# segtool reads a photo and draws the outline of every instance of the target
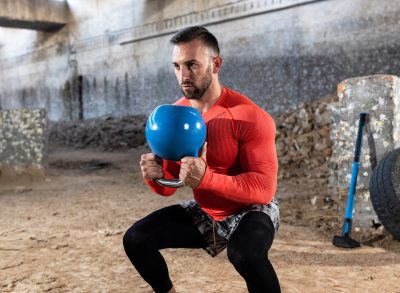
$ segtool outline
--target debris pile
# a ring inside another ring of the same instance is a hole
[[[333,142],[331,138],[332,113],[329,107],[338,101],[334,94],[323,99],[300,104],[299,107],[278,115],[274,117],[277,129],[276,136],[276,145],[279,162],[279,177],[284,178],[309,176],[307,177],[327,178],[331,175],[329,166],[333,150]],[[146,143],[144,131],[147,118],[145,115],[139,115],[120,118],[106,117],[80,121],[66,121],[50,123],[49,145],[83,148],[91,147],[109,150],[137,147]]]
[[[145,136],[144,131],[147,118],[145,115],[140,115],[136,116],[128,116],[121,118],[107,117],[91,119],[80,121],[67,121],[53,122],[49,123],[49,144],[55,146],[65,146],[77,148],[85,148],[89,147],[98,148],[105,150],[111,150],[136,147],[145,144]]]
[[[310,177],[327,178],[330,176],[329,165],[333,150],[333,142],[331,138],[331,119],[332,115],[329,106],[338,100],[334,95],[319,100],[300,104],[298,108],[279,115],[275,119],[277,127],[276,144],[280,170],[279,174],[279,178],[300,177],[306,176]]]

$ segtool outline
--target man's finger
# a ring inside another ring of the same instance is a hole
[[[162,163],[163,160],[159,157],[153,153],[145,153],[147,154],[142,154],[141,156],[141,160],[146,161],[156,161]]]
[[[184,156],[181,160],[182,165],[183,164],[188,163],[191,159],[192,161],[193,157],[187,156],[185,158]]]
[[[206,161],[207,147],[207,142],[205,142],[202,147],[201,152],[200,158],[201,158]]]
[[[163,164],[161,164],[157,161],[151,161],[141,160],[139,164],[141,165],[139,166],[147,166],[160,167],[161,169],[162,165]]]
[[[146,153],[141,155],[141,160],[154,160],[155,158],[155,154],[153,153]]]
[[[143,167],[142,170],[142,172],[151,173],[159,173],[161,172],[162,174],[163,170],[161,168],[157,167],[145,166],[147,167]]]

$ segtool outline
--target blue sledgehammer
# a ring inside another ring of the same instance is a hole
[[[342,236],[333,236],[332,244],[338,247],[349,248],[353,248],[361,246],[359,242],[351,238],[350,236],[352,225],[353,212],[355,193],[357,181],[359,165],[359,161],[361,150],[363,129],[366,121],[367,113],[362,112],[360,114],[358,130],[356,143],[355,150],[354,160],[352,165],[352,169],[351,180],[348,195],[348,197],[343,226]]]

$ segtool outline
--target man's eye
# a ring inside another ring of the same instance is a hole
[[[189,63],[187,64],[188,68],[189,69],[193,69],[191,68],[195,67],[195,63]]]
[[[179,65],[178,64],[174,64],[174,68],[177,69],[179,69]]]

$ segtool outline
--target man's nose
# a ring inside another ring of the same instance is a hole
[[[179,75],[181,82],[182,82],[186,80],[190,79],[190,72],[187,68],[183,67],[182,67],[180,71],[180,77]]]

